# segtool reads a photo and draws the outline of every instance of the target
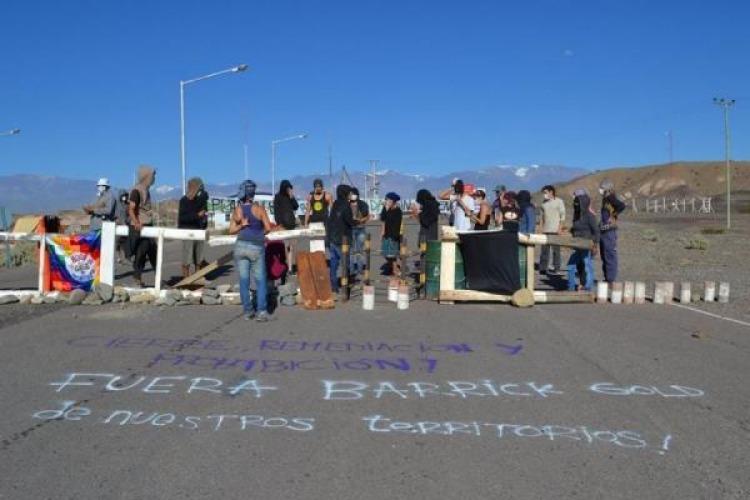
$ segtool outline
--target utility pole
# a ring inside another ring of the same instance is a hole
[[[328,151],[329,175],[329,183],[333,191],[335,188],[335,182],[333,176],[333,170],[332,166],[333,162],[332,151],[332,147],[329,143]]]
[[[719,106],[723,109],[724,121],[725,145],[726,177],[726,183],[727,189],[726,198],[727,214],[726,218],[727,226],[727,230],[731,229],[731,161],[730,156],[731,138],[729,124],[729,109],[737,102],[733,99],[721,98],[714,98],[713,100],[714,104]]]

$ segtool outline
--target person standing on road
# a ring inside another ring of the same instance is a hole
[[[366,202],[359,198],[359,190],[352,186],[349,197],[352,214],[355,224],[352,230],[352,236],[351,259],[350,271],[352,275],[356,275],[360,272],[364,271],[365,265],[364,253],[364,248],[366,237],[366,224],[369,219],[369,208]]]
[[[432,194],[427,189],[420,189],[416,195],[416,203],[412,205],[412,211],[411,216],[419,221],[420,226],[419,235],[419,243],[438,240],[438,223],[440,212],[440,207],[438,202]]]
[[[474,199],[469,195],[465,193],[465,187],[464,182],[460,179],[454,179],[451,188],[447,189],[440,193],[440,199],[446,200],[450,200],[451,204],[451,214],[452,224],[456,229],[456,231],[468,231],[472,229],[471,224],[471,217],[475,209]]]
[[[111,191],[109,182],[107,178],[100,178],[97,184],[97,195],[92,204],[84,206],[83,210],[90,215],[90,219],[89,230],[100,230],[102,226],[103,221],[115,221],[116,201]]]
[[[476,215],[472,215],[472,219],[474,222],[474,230],[488,230],[492,217],[492,207],[486,199],[486,193],[484,188],[478,188],[474,194],[475,204],[478,208],[478,211]]]
[[[319,179],[315,179],[313,183],[314,189],[307,197],[307,203],[305,219],[305,228],[312,222],[321,222],[325,224],[327,221],[329,208],[332,203],[332,198],[331,194],[324,190],[323,180]]]
[[[600,185],[599,192],[603,197],[601,211],[601,223],[600,228],[601,232],[600,247],[602,266],[605,281],[611,283],[617,280],[618,268],[617,241],[618,243],[617,224],[619,215],[625,210],[626,206],[622,201],[617,198],[614,188],[614,184],[608,180],[604,180]]]
[[[579,271],[579,277],[583,283],[583,290],[592,291],[594,282],[594,273],[592,257],[596,255],[600,232],[596,216],[590,209],[590,198],[584,191],[576,189],[574,201],[574,213],[571,233],[573,237],[591,240],[591,249],[575,249],[571,255],[567,265],[568,281],[567,280],[568,290],[573,291],[580,288],[576,282],[576,272]],[[580,276],[579,265],[583,264],[584,276]]]
[[[395,192],[390,192],[386,194],[383,208],[380,215],[380,219],[382,223],[381,233],[382,241],[381,245],[382,255],[386,260],[384,275],[391,276],[397,275],[400,271],[396,262],[400,255],[402,216],[402,212],[398,203],[401,197]]]
[[[200,178],[194,177],[188,181],[186,193],[179,201],[178,218],[178,228],[183,229],[204,229],[204,222],[207,218],[207,211],[206,198],[198,196],[200,190],[203,183]],[[196,240],[184,240],[182,243],[182,277],[187,278],[190,274],[190,268],[193,264],[195,272],[204,266],[204,260],[205,242]]]
[[[270,318],[267,309],[267,277],[265,251],[265,235],[271,231],[270,221],[266,211],[261,204],[254,203],[256,184],[251,180],[244,180],[239,187],[238,197],[240,203],[235,207],[230,224],[230,234],[237,234],[234,252],[235,267],[238,271],[239,277],[240,294],[245,320],[250,320],[254,318],[259,322],[267,322]],[[255,284],[254,305],[250,295],[251,276]]]
[[[156,268],[157,245],[153,238],[141,238],[141,229],[153,225],[153,213],[150,195],[150,188],[155,182],[156,170],[152,167],[143,164],[137,171],[137,182],[129,194],[129,238],[131,253],[134,257],[133,265],[134,271],[133,275],[137,285],[143,288],[144,284],[142,277],[146,259],[150,261],[152,268]]]
[[[338,274],[342,256],[343,258],[342,245],[345,237],[351,245],[352,239],[352,229],[356,223],[353,217],[349,198],[351,187],[345,184],[339,184],[336,190],[336,199],[332,206],[328,222],[327,233],[329,249],[329,273],[332,291],[337,294],[339,290],[339,283]],[[349,268],[343,271],[349,273]]]
[[[495,189],[495,193],[496,197],[492,204],[492,208],[494,223],[496,228],[501,229],[502,227],[502,217],[503,199],[505,194],[507,190],[505,185],[496,185]]]
[[[562,233],[566,216],[565,205],[562,199],[557,198],[555,188],[551,185],[547,185],[542,188],[544,199],[541,207],[542,223],[542,232],[546,235],[558,235]],[[552,273],[558,273],[561,265],[559,245],[542,245],[540,257],[539,268],[541,274],[546,274],[548,271],[550,252],[552,253]]]
[[[527,190],[520,190],[517,195],[517,201],[520,214],[519,223],[519,232],[529,234],[533,234],[536,229],[536,214],[535,207],[531,200],[531,193]]]
[[[506,191],[503,195],[500,215],[501,227],[503,231],[514,232],[519,232],[521,213],[517,203],[516,193],[512,191]]]

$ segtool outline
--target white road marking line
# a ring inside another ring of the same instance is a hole
[[[692,311],[715,318],[724,320],[746,326],[750,327],[750,323],[740,320],[712,313],[695,308],[681,304],[675,303],[671,305]]]

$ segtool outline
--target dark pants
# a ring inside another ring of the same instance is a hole
[[[602,263],[602,268],[604,276],[604,280],[611,283],[617,280],[618,268],[617,243],[617,230],[612,229],[601,234],[600,241],[600,252]]]
[[[343,254],[340,245],[336,245],[330,242],[329,247],[329,266],[331,286],[333,293],[338,293],[339,289],[338,271]]]
[[[550,249],[552,254],[553,268],[556,271],[560,269],[561,263],[560,253],[560,249],[559,245],[542,245],[541,249],[539,267],[539,271],[547,271],[549,263]],[[556,233],[543,233],[546,234],[558,234]]]
[[[139,232],[130,227],[131,247],[134,257],[133,267],[134,269],[134,278],[140,282],[147,258],[154,270],[156,267],[156,262],[157,246],[154,240],[150,238],[141,238]]]

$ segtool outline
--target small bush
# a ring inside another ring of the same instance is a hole
[[[689,250],[699,250],[704,251],[708,249],[708,243],[706,240],[699,238],[693,238],[688,240],[685,248]]]
[[[721,228],[703,228],[701,231],[702,234],[709,235],[714,235],[723,234],[725,233],[725,229]]]
[[[647,241],[654,242],[658,241],[659,237],[657,232],[653,229],[646,229],[641,233],[641,237],[645,240]]]

